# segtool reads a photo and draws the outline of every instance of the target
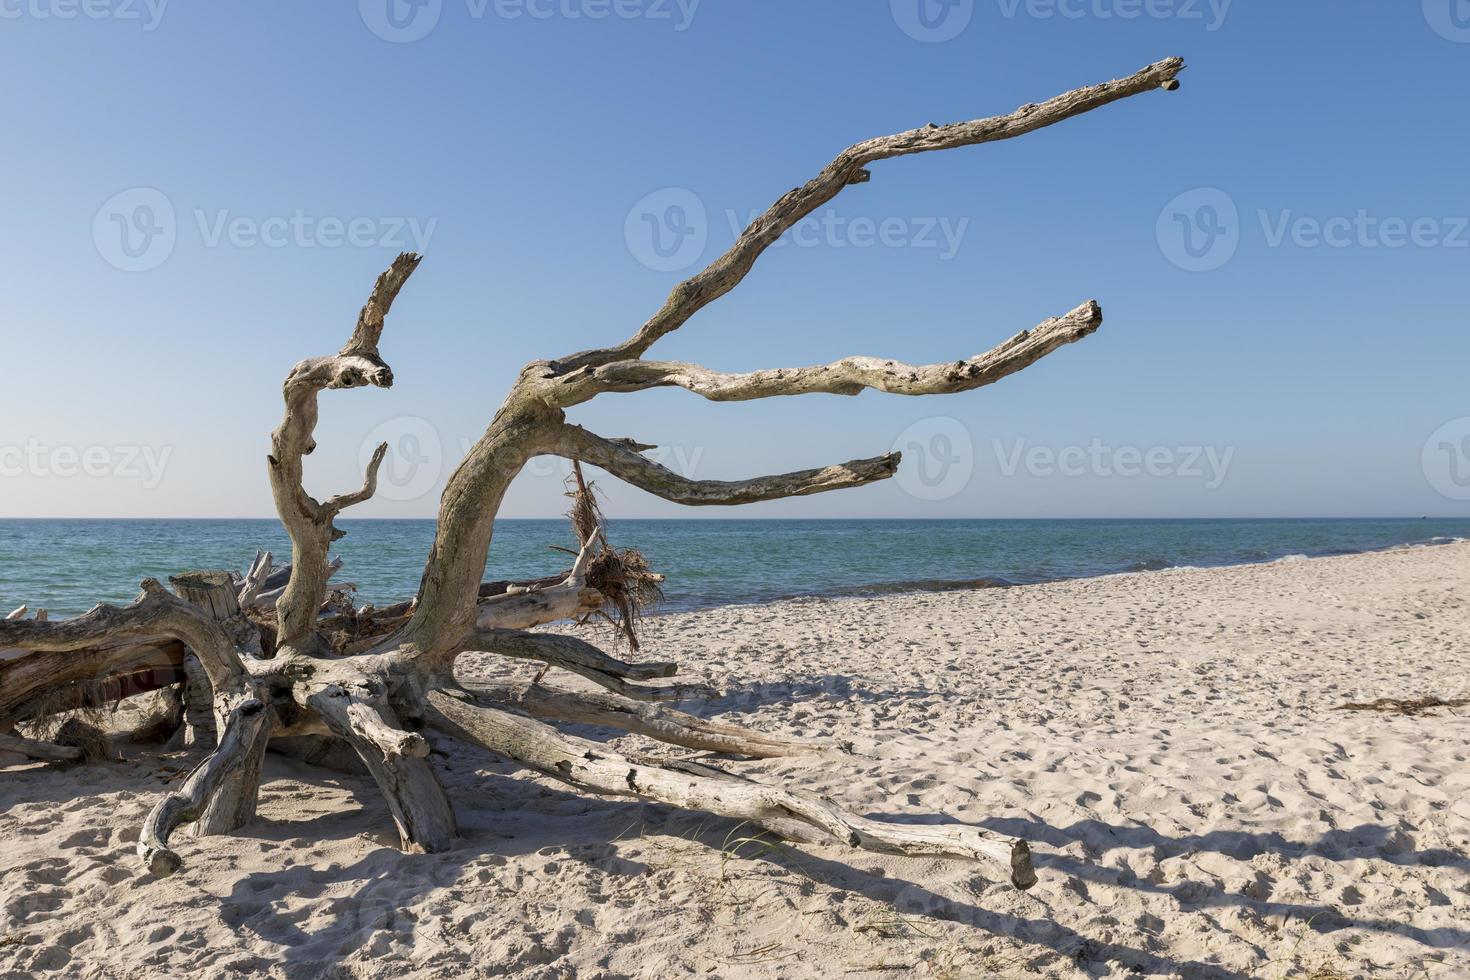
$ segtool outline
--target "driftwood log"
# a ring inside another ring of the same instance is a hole
[[[531,770],[593,794],[644,799],[750,821],[784,837],[880,851],[1000,862],[1018,888],[1035,883],[1028,844],[966,826],[867,820],[811,793],[748,779],[705,763],[628,757],[558,730],[557,722],[601,725],[704,752],[763,758],[830,748],[700,719],[662,703],[709,694],[704,686],[671,681],[676,664],[625,662],[576,637],[531,630],[548,623],[582,621],[608,599],[588,582],[588,569],[606,543],[589,536],[567,574],[531,583],[482,584],[495,516],[510,481],[534,455],[551,454],[596,467],[657,496],[686,505],[730,505],[857,487],[895,475],[897,453],[740,481],[689,480],[648,459],[642,443],[602,436],[566,421],[565,411],[603,394],[674,385],[714,401],[819,393],[854,395],[865,389],[909,395],[953,394],[988,385],[1097,330],[1100,306],[1089,300],[976,356],[923,367],[872,357],[849,357],[827,365],[725,374],[692,364],[643,359],[652,345],[739,284],[763,252],[803,218],[870,175],[868,166],[890,158],[1017,137],[1134,95],[1177,88],[1178,58],[1158,62],[1126,78],[1079,89],[998,117],[921,128],[855,144],[753,221],[726,253],[672,290],[662,307],[623,343],[525,365],[492,422],[448,480],[418,594],[398,607],[356,609],[329,586],[338,514],[373,495],[386,445],[373,453],[361,488],[319,501],[303,489],[303,458],[312,451],[321,392],[394,382],[380,348],[386,317],[421,257],[401,254],[378,279],[343,349],[298,363],[284,380],[284,417],[272,436],[268,470],[275,506],[293,544],[289,569],[260,554],[242,577],[196,572],[174,577],[172,593],[150,578],[131,606],[102,605],[72,620],[29,619],[23,606],[0,624],[0,749],[48,760],[75,760],[78,750],[16,733],[45,714],[175,684],[194,689],[196,741],[211,747],[191,775],[151,811],[138,842],[139,857],[157,875],[180,867],[174,834],[187,823],[199,834],[228,833],[252,818],[267,741],[333,740],[351,748],[378,785],[406,851],[440,851],[456,837],[455,816],[429,758],[428,730],[471,742]],[[468,650],[524,659],[586,678],[606,690],[592,697],[539,685],[468,690],[455,678],[455,659]]]

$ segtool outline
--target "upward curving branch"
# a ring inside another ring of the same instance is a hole
[[[272,451],[267,460],[275,505],[293,545],[292,572],[285,591],[276,603],[279,645],[296,647],[309,639],[327,586],[327,549],[344,533],[333,527],[333,520],[343,509],[369,499],[375,491],[378,471],[388,446],[379,444],[370,460],[362,489],[318,502],[306,492],[303,482],[303,458],[315,449],[314,431],[318,416],[317,396],[320,391],[371,385],[386,388],[393,384],[393,373],[377,351],[386,317],[397,295],[422,258],[414,253],[403,253],[380,275],[348,341],[338,354],[304,360],[294,367],[283,385],[285,409],[281,424],[272,435]]]
[[[921,393],[967,389],[963,383],[948,383],[948,370],[913,369],[916,380],[906,383],[896,362],[892,379],[884,381],[887,364],[855,358],[824,368],[727,377],[684,365],[636,365],[652,344],[688,321],[696,312],[737,286],[762,254],[787,231],[850,185],[868,180],[867,166],[880,160],[1013,138],[1141,93],[1175,89],[1184,61],[1177,57],[1159,61],[1126,78],[1080,88],[1005,115],[941,126],[935,125],[857,143],[843,151],[813,179],[786,194],[748,226],[726,253],[674,288],[661,308],[624,343],[527,366],[489,428],[451,477],[442,496],[435,539],[427,561],[415,612],[398,639],[445,654],[474,622],[476,593],[493,533],[493,517],[515,472],[536,454],[559,451],[546,445],[545,433],[563,423],[562,410],[605,390],[630,390],[662,384],[680,385],[711,397],[734,398],[814,391],[850,392],[864,386]],[[626,469],[651,483],[668,485],[652,464],[615,453]],[[976,371],[975,386],[1005,374],[992,365],[965,363],[952,366]],[[722,490],[694,495],[703,503],[743,502]],[[1034,338],[1052,335],[1044,327],[1012,342],[1044,353]],[[1096,306],[1087,304],[1061,320],[1097,321]],[[871,481],[834,474],[837,488]],[[1025,366],[1026,358],[1013,356],[1007,362],[1013,371]],[[618,364],[599,380],[597,369]]]
[[[864,168],[877,161],[913,154],[975,145],[1018,137],[1132,96],[1156,89],[1177,89],[1177,75],[1185,68],[1183,58],[1173,57],[1153,64],[1128,77],[1070,91],[1039,104],[1027,104],[1006,115],[944,125],[932,125],[858,143],[845,149],[813,179],[786,194],[747,227],[731,248],[707,267],[674,288],[662,307],[630,338],[617,347],[588,351],[563,359],[552,366],[555,374],[563,374],[580,368],[640,357],[660,338],[684,325],[694,314],[738,285],[766,249],[804,218],[837,196],[846,186],[866,182],[871,176]]]

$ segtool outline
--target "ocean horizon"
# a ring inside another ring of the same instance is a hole
[[[1187,566],[1210,567],[1370,551],[1470,538],[1470,518],[912,518],[678,518],[616,519],[608,525],[614,546],[640,548],[666,577],[666,598],[655,614],[812,596],[831,597],[1016,585]],[[272,551],[277,561],[289,560],[290,544],[278,520],[268,518],[0,518],[0,606],[7,610],[23,603],[57,617],[76,616],[99,602],[131,602],[142,579],[201,569],[245,570],[258,548]],[[345,563],[333,582],[357,585],[357,601],[383,604],[409,598],[416,592],[435,519],[340,519],[345,536],[333,550]],[[559,518],[499,518],[485,578],[531,578],[565,569],[568,556],[554,549],[574,544],[568,522]]]

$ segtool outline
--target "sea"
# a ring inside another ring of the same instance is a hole
[[[619,520],[608,524],[614,546],[639,548],[666,577],[663,612],[808,596],[868,596],[899,592],[980,588],[1190,566],[1222,566],[1444,543],[1470,537],[1470,519],[1400,519],[793,520],[749,519]],[[244,571],[259,548],[271,551],[278,562],[289,559],[289,541],[275,520],[0,519],[0,615],[23,603],[60,618],[80,614],[99,602],[131,602],[142,579],[204,569]],[[359,602],[390,603],[415,594],[434,529],[433,520],[340,520],[345,535],[334,550],[345,562],[334,581],[355,583]],[[560,519],[497,520],[486,579],[527,578],[555,573],[569,564],[563,548],[574,544],[568,523]]]

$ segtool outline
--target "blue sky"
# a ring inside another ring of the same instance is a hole
[[[699,478],[735,478],[908,449],[904,478],[880,486],[741,509],[739,516],[985,516],[1470,515],[1467,128],[1462,92],[1470,70],[1470,3],[1458,0],[1244,2],[1240,0],[922,0],[828,0],[437,0],[322,4],[0,0],[0,78],[6,86],[5,220],[0,232],[0,338],[9,368],[0,403],[0,516],[270,516],[263,460],[284,374],[296,360],[340,347],[373,280],[400,248],[422,245],[427,258],[396,306],[382,347],[399,380],[393,389],[326,393],[308,488],[323,496],[357,484],[362,457],[380,437],[394,446],[385,493],[352,516],[433,516],[443,481],[524,362],[615,341],[634,331],[677,281],[720,253],[747,219],[856,140],[921,125],[996,114],[1178,54],[1190,63],[1181,92],[1144,95],[1016,141],[885,162],[760,263],[744,284],[653,351],[727,370],[816,363],[860,352],[926,362],[966,357],[1093,297],[1107,314],[1100,333],[989,389],[942,398],[812,396],[718,405],[677,390],[604,397],[573,412],[575,422],[664,447],[665,463]],[[562,511],[559,466],[539,463],[513,486],[504,516],[549,516]],[[736,516],[737,511],[687,511],[603,479],[613,516]],[[661,259],[649,236],[659,226],[692,232],[682,253]]]

